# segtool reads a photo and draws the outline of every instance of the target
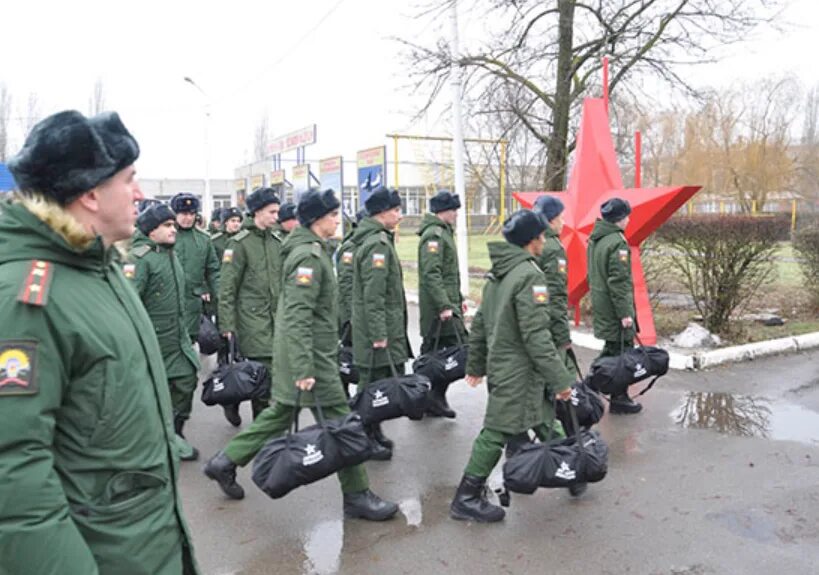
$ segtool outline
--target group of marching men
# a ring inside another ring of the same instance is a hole
[[[204,471],[232,499],[243,499],[245,490],[236,482],[236,467],[247,465],[268,440],[288,432],[296,405],[314,408],[319,402],[327,418],[341,417],[349,412],[347,386],[339,377],[338,344],[352,347],[359,389],[394,374],[403,374],[412,352],[407,333],[408,317],[401,264],[394,246],[394,233],[403,216],[398,192],[381,186],[370,193],[351,230],[336,248],[332,241],[339,224],[339,202],[332,190],[305,192],[297,204],[282,203],[273,188],[257,188],[246,200],[246,215],[236,208],[221,209],[211,237],[196,225],[200,201],[193,194],[177,194],[168,205],[157,203],[142,206],[124,274],[133,279],[161,339],[179,344],[163,357],[167,368],[181,459],[196,459],[199,453],[184,439],[183,428],[190,415],[198,365],[192,346],[202,314],[216,316],[220,333],[246,358],[264,364],[272,375],[272,397],[252,400],[253,422],[207,462]],[[528,440],[530,430],[541,439],[565,435],[554,414],[553,401],[568,399],[578,374],[568,326],[566,254],[559,238],[563,225],[563,203],[554,196],[540,197],[533,210],[519,210],[503,224],[504,241],[488,244],[492,267],[469,334],[464,323],[467,307],[461,290],[454,227],[461,204],[458,196],[444,190],[432,197],[419,229],[418,257],[421,354],[469,340],[470,347],[466,381],[474,388],[488,375],[487,415],[450,510],[453,518],[492,522],[502,519],[505,511],[486,500],[485,483],[507,444]],[[602,355],[619,355],[633,337],[634,317],[629,252],[623,233],[631,211],[627,202],[616,198],[604,204],[589,243],[589,273],[596,335],[607,341]],[[362,464],[339,471],[346,516],[382,521],[394,515],[398,507],[372,493]],[[446,398],[448,384],[433,382],[425,412],[430,416],[457,417]],[[366,426],[374,460],[390,460],[395,446],[377,423]],[[611,413],[637,413],[641,407],[624,394],[610,398]],[[171,339],[162,329],[175,305],[180,322]],[[242,422],[238,405],[223,406],[226,419],[237,428]],[[585,491],[585,484],[569,488],[575,497]],[[183,287],[176,295],[160,288]],[[172,279],[167,262],[179,268]]]

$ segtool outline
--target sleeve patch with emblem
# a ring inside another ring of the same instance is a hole
[[[35,369],[36,357],[36,342],[17,340],[0,340],[0,396],[7,395],[32,395],[38,393],[38,388]]]
[[[123,272],[124,276],[128,279],[133,279],[135,275],[136,268],[135,264],[125,264],[123,267]]]
[[[622,249],[618,251],[619,256],[619,260],[624,263],[628,261],[629,250]]]
[[[297,285],[306,286],[312,285],[313,277],[313,268],[307,267],[297,267],[296,280]]]
[[[440,242],[431,240],[427,242],[427,252],[430,253],[438,253],[439,249],[439,243]]]
[[[345,251],[342,255],[342,263],[346,265],[352,264],[353,260],[353,252],[351,251]]]
[[[558,262],[558,269],[559,273],[564,274],[568,273],[567,272],[567,260],[559,257]]]
[[[372,257],[372,264],[374,268],[378,268],[380,269],[385,267],[386,263],[386,258],[385,254],[374,253]]]
[[[234,250],[232,249],[226,249],[223,254],[222,261],[222,263],[231,263],[233,259]]]
[[[532,287],[532,291],[534,302],[539,304],[548,303],[548,291],[546,285],[537,285]]]

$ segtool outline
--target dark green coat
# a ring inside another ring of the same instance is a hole
[[[440,312],[450,309],[460,317],[463,298],[461,291],[457,250],[453,235],[452,227],[433,214],[425,214],[418,232],[420,237],[418,249],[419,297],[420,319],[420,333],[422,337],[428,337]],[[455,322],[449,321],[442,323],[441,336],[455,335]]]
[[[483,291],[482,301],[473,321],[469,339],[470,349],[466,374],[481,376],[486,375],[489,393],[484,424],[484,428],[515,435],[540,425],[545,421],[544,404],[544,392],[555,395],[570,387],[574,380],[573,375],[567,371],[555,347],[549,328],[551,321],[548,302],[549,295],[545,277],[534,257],[521,248],[506,242],[493,242],[488,245],[492,267]]]
[[[355,364],[366,369],[370,367],[385,367],[389,365],[388,354],[383,350],[376,350],[374,359],[372,342],[387,339],[390,357],[395,365],[402,365],[411,355],[407,333],[407,311],[401,266],[393,244],[393,234],[375,219],[369,217],[362,220],[358,227],[361,242],[354,255],[352,315],[353,351]]]
[[[557,233],[548,227],[545,233],[545,243],[542,255],[539,260],[539,265],[545,274],[549,291],[550,331],[555,345],[558,349],[571,342],[568,312],[568,297],[567,284],[568,270],[566,253]]]
[[[281,242],[270,230],[261,230],[251,223],[228,242],[222,261],[218,315],[220,332],[232,331],[237,335],[240,352],[245,356],[252,358],[272,358],[275,317],[281,271]]]
[[[0,204],[0,388],[0,571],[4,573],[69,575],[108,574],[180,575],[191,546],[177,488],[178,468],[167,379],[153,326],[136,292],[124,276],[113,248],[105,250],[99,237],[87,246],[74,233],[72,242],[53,230],[65,230],[70,218],[58,207],[39,208],[46,223],[20,204]],[[5,381],[16,361],[17,380]]]
[[[337,252],[337,259],[336,263],[339,309],[339,328],[343,328],[346,323],[351,321],[352,317],[353,275],[353,263],[355,251],[363,236],[357,233],[359,227],[355,227],[343,240]]]
[[[219,281],[220,265],[209,235],[195,226],[190,229],[178,228],[175,247],[175,253],[181,264],[185,273],[186,295],[186,323],[189,335],[194,338],[198,333],[200,318],[205,309],[201,295],[210,293],[212,309],[216,309],[219,290]]]
[[[314,406],[313,394],[317,394],[320,404],[330,406],[346,404],[346,399],[338,371],[338,310],[336,282],[332,262],[324,242],[308,228],[299,227],[290,233],[283,247],[283,259],[282,284],[277,313],[281,325],[287,328],[277,330],[274,339],[272,398],[286,405],[294,405],[296,396],[295,381],[311,377],[317,381],[311,393],[302,393],[301,405]]]
[[[219,232],[212,236],[212,244],[214,248],[218,261],[221,262],[223,257],[224,251],[226,248],[228,241],[236,235],[234,232],[233,234],[226,232]]]
[[[195,376],[199,368],[199,360],[183,322],[184,298],[184,273],[174,253],[172,246],[163,246],[157,244],[137,230],[134,235],[129,260],[123,267],[126,277],[131,279],[154,326],[168,378],[185,378]]]
[[[619,341],[621,336],[621,319],[631,316],[636,322],[633,281],[631,267],[631,252],[622,230],[616,225],[599,218],[596,222],[588,244],[588,281],[591,293],[594,333],[595,337],[608,341]],[[634,329],[624,330],[624,338],[633,338]]]

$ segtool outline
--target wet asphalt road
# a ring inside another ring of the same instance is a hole
[[[641,400],[646,409],[639,416],[605,416],[598,428],[610,446],[609,475],[575,501],[563,490],[540,490],[532,496],[514,495],[505,520],[492,526],[457,522],[448,518],[448,506],[481,425],[486,389],[470,389],[462,381],[450,387],[450,403],[458,413],[457,420],[392,421],[383,427],[397,445],[392,462],[366,463],[374,491],[401,504],[401,512],[391,521],[381,524],[343,518],[340,489],[334,476],[297,490],[280,500],[270,500],[250,481],[250,466],[240,470],[238,478],[248,494],[243,501],[230,501],[201,472],[201,463],[183,463],[181,478],[183,499],[200,566],[205,574],[438,574],[636,574],[640,575],[769,574],[819,574],[819,351],[761,360],[701,373],[670,372]],[[185,435],[209,458],[237,432],[223,418],[220,410],[197,402]],[[590,363],[593,353],[578,349],[583,365]],[[246,426],[250,418],[249,405],[241,409]],[[410,325],[417,326],[416,308],[412,307]]]

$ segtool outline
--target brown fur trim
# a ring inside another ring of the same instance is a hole
[[[60,205],[39,195],[17,195],[16,199],[29,211],[42,221],[49,227],[66,240],[70,246],[78,250],[86,250],[94,240],[93,236],[70,214]]]

